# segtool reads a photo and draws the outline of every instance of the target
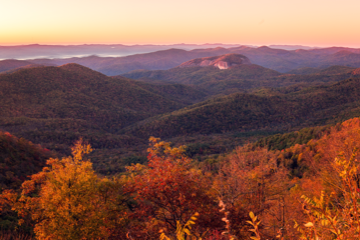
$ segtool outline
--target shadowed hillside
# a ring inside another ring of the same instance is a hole
[[[164,98],[161,94],[152,92],[136,84],[128,84],[132,80],[111,78],[82,66],[75,64],[69,64],[59,67],[42,67],[22,69],[13,73],[0,75],[0,101],[2,113],[0,119],[0,129],[30,140],[37,143],[41,143],[49,149],[68,152],[69,146],[82,136],[96,148],[111,148],[128,145],[130,141],[134,143],[140,141],[131,136],[120,136],[115,134],[121,129],[126,126],[155,115],[175,110],[185,106],[187,104]]]
[[[290,131],[304,127],[336,122],[359,115],[357,91],[358,87],[358,69],[336,66],[308,75],[284,74],[253,64],[241,64],[224,70],[214,66],[175,68],[165,71],[139,71],[132,74],[154,74],[137,81],[118,76],[110,77],[77,64],[67,64],[59,67],[41,67],[21,69],[12,73],[0,75],[0,101],[2,108],[2,115],[0,119],[0,130],[6,131],[63,154],[69,154],[69,146],[82,137],[96,149],[91,157],[97,170],[105,174],[122,170],[125,164],[144,161],[141,150],[146,149],[147,140],[150,135],[166,138],[176,137],[178,142],[186,142],[190,137],[210,145],[215,143],[216,147],[209,147],[211,154],[227,151],[249,136],[260,135],[264,136],[274,133]],[[354,79],[327,86],[308,87],[312,84],[329,83],[338,81],[345,78],[354,77]],[[180,76],[186,85],[173,82]],[[234,94],[210,99],[217,94]],[[276,87],[287,86],[279,89],[258,87]],[[160,80],[161,75],[166,80]]]
[[[287,94],[262,95],[244,94],[235,94],[224,97],[213,99],[158,117],[151,118],[137,124],[128,128],[126,133],[145,138],[152,135],[163,137],[167,137],[199,133],[203,134],[218,133],[233,131],[270,130],[286,130],[303,127],[325,124],[343,120],[360,114],[359,104],[360,98],[360,79],[350,79],[328,86],[314,87]]]
[[[121,126],[127,125],[133,121],[156,114],[172,110],[181,106],[177,103],[169,101],[158,95],[153,94],[141,88],[127,87],[126,83],[122,81],[109,78],[101,74],[76,64],[70,64],[59,67],[49,67],[26,69],[20,70],[14,73],[1,76],[0,81],[2,85],[1,91],[3,111],[2,117],[18,117],[22,116],[26,117],[45,118],[73,118],[89,120],[94,123],[106,121],[113,122],[114,125]]]
[[[28,180],[28,176],[36,173],[40,171],[45,165],[47,158],[54,157],[54,153],[50,152],[50,151],[32,143],[22,138],[18,138],[8,133],[0,132],[0,190],[7,189],[15,189],[19,188],[21,184],[24,180]]]
[[[209,96],[208,92],[201,88],[194,86],[187,85],[183,84],[172,83],[160,82],[162,81],[156,82],[152,81],[151,82],[140,81],[136,81],[120,76],[116,76],[112,78],[117,78],[127,82],[129,85],[133,85],[145,89],[150,92],[160,95],[168,99],[181,103],[188,105],[199,102],[205,100]]]

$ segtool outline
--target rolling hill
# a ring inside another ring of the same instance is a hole
[[[221,56],[194,59],[186,62],[178,66],[178,67],[167,70],[148,71],[144,70],[135,71],[122,75],[129,78],[142,80],[147,82],[158,81],[195,85],[208,91],[213,94],[218,94],[225,90],[230,89],[238,91],[242,91],[246,89],[254,88],[264,86],[260,81],[265,80],[281,75],[281,74],[273,70],[264,68],[260,66],[251,63],[245,56],[237,54],[226,54]]]
[[[251,64],[250,60],[246,57],[242,55],[238,54],[234,54],[230,53],[231,54],[220,55],[222,56],[217,56],[202,58],[197,58],[186,62],[181,64],[178,68],[195,67],[204,67],[211,66],[216,67],[220,69],[227,69],[246,64]]]
[[[170,137],[183,135],[202,134],[208,134],[230,132],[243,132],[257,130],[285,130],[331,123],[360,115],[360,79],[349,79],[329,86],[322,86],[303,89],[299,91],[286,94],[274,94],[270,95],[256,94],[233,94],[228,96],[212,99],[166,114],[148,119],[129,127],[125,129],[125,134],[131,134],[138,137],[145,138],[149,136]]]
[[[0,101],[2,113],[0,119],[0,129],[41,144],[51,149],[64,150],[78,138],[83,137],[91,142],[95,148],[110,147],[116,147],[128,144],[131,139],[136,142],[137,140],[131,136],[120,136],[116,135],[123,127],[152,116],[175,110],[185,106],[187,104],[163,97],[160,90],[156,93],[150,91],[136,84],[128,84],[132,80],[111,78],[87,68],[76,64],[69,64],[58,67],[41,67],[22,69],[12,73],[0,75]],[[172,92],[176,93],[178,89],[174,88]],[[187,91],[179,87],[179,91]],[[177,94],[180,99],[181,94]]]
[[[359,76],[356,68],[343,66],[332,66],[324,69],[318,68],[302,68],[286,74],[282,74],[273,70],[251,63],[245,56],[237,54],[226,54],[220,56],[194,59],[186,62],[175,68],[167,70],[157,70],[153,71],[141,70],[133,71],[122,76],[149,82],[154,82],[159,81],[172,83],[189,84],[194,85],[203,89],[213,95],[222,94],[224,95],[236,92],[242,92],[263,87],[271,88],[278,87],[282,87],[302,84],[306,86],[328,83],[334,83],[352,77]],[[220,69],[216,66],[213,66],[219,62],[222,62],[222,64],[230,67],[226,69]]]
[[[182,104],[189,105],[205,100],[209,96],[208,92],[201,88],[196,87],[183,84],[172,83],[160,82],[162,81],[156,82],[152,81],[151,83],[143,81],[137,81],[120,76],[114,76],[113,78],[122,79],[120,80],[125,81],[130,85],[134,85],[142,88],[148,91],[162,96],[166,98]]]
[[[117,172],[124,164],[145,160],[138,153],[146,148],[147,140],[150,135],[165,138],[178,137],[185,141],[191,136],[203,136],[201,141],[206,141],[216,134],[226,141],[236,144],[230,136],[234,134],[251,134],[255,131],[260,131],[266,135],[271,132],[283,132],[304,127],[334,122],[359,115],[357,90],[358,86],[359,69],[349,67],[335,66],[306,75],[292,74],[284,74],[250,63],[243,55],[231,54],[210,59],[215,62],[220,59],[227,64],[228,69],[221,69],[217,66],[186,66],[160,71],[138,71],[131,73],[140,75],[142,81],[132,80],[121,76],[111,77],[74,63],[55,67],[51,66],[47,67],[23,68],[0,76],[0,103],[2,107],[2,114],[0,118],[0,130],[9,132],[62,154],[69,154],[69,146],[82,137],[96,149],[92,156],[95,168],[102,173]],[[321,83],[333,83],[329,86],[308,86]],[[353,80],[344,81],[334,84],[344,78],[353,78]],[[228,94],[232,95],[213,98],[217,94]],[[279,89],[258,87],[277,87],[287,86]],[[200,58],[199,64],[209,59]]]

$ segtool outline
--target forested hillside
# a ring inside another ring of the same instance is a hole
[[[77,140],[82,137],[88,141],[96,148],[117,148],[140,142],[146,143],[146,140],[139,140],[132,136],[122,135],[117,135],[120,129],[135,122],[161,113],[168,112],[181,108],[192,102],[191,96],[183,101],[177,101],[176,95],[181,96],[181,94],[193,90],[185,87],[174,87],[169,94],[174,98],[165,98],[162,94],[151,89],[151,84],[148,90],[135,83],[131,84],[129,79],[114,79],[76,64],[69,64],[59,67],[41,67],[24,69],[8,74],[0,75],[0,100],[2,113],[0,119],[0,129],[43,145],[50,149],[69,154],[69,147]]]
[[[252,59],[235,51],[247,52],[259,60],[276,55],[283,60],[311,54],[321,59],[323,54],[356,61],[358,53],[331,49],[321,52],[314,50],[292,52],[261,47],[255,50],[246,48],[225,49],[221,48],[186,51],[172,50],[128,57],[128,66],[137,67],[130,61],[140,59],[149,64],[173,64],[170,60],[177,53],[177,67],[166,70],[137,70],[124,75],[110,77],[75,63],[58,66],[43,66],[14,61],[1,62],[6,70],[0,74],[0,186],[0,238],[21,239],[21,235],[28,239],[188,239],[220,240],[257,238],[262,239],[325,239],[349,239],[359,233],[359,229],[349,224],[360,223],[358,216],[352,209],[359,196],[357,177],[360,133],[360,68],[342,65],[325,67],[303,67],[285,74],[252,63]],[[97,56],[79,60],[93,60],[92,64],[99,64]],[[178,64],[194,55],[202,57]],[[38,63],[49,64],[49,60],[43,59]]]
[[[0,121],[0,129],[42,145],[61,154],[70,154],[70,146],[81,137],[95,148],[91,156],[96,169],[103,174],[124,171],[124,166],[133,162],[144,162],[147,139],[151,136],[171,138],[174,142],[191,145],[190,155],[203,159],[207,156],[228,152],[236,146],[245,143],[249,137],[253,140],[276,133],[283,133],[306,127],[337,123],[352,117],[359,116],[357,91],[359,80],[355,78],[327,86],[308,87],[314,79],[318,83],[329,78],[330,83],[349,76],[358,77],[357,69],[342,67],[332,67],[310,75],[292,75],[295,84],[284,88],[260,89],[256,88],[266,81],[281,84],[282,75],[272,70],[249,64],[243,64],[226,69],[220,69],[213,67],[197,67],[193,79],[199,81],[203,78],[205,82],[197,86],[177,83],[153,81],[135,81],[121,76],[111,78],[77,64],[68,64],[60,67],[39,67],[23,69],[7,74],[0,75],[2,114]],[[252,84],[251,93],[239,93],[213,98],[214,94],[248,90],[244,83]],[[207,82],[209,70],[214,72],[213,86]],[[193,71],[193,67],[170,69],[188,72]],[[235,80],[245,76],[253,79]],[[225,83],[224,89],[218,87]]]
[[[228,69],[222,69],[212,66],[203,67],[199,66],[178,67],[167,70],[148,71],[144,70],[136,70],[122,75],[128,78],[135,79],[151,83],[156,82],[191,84],[201,88],[213,95],[220,94],[228,94],[236,92],[242,92],[263,87],[272,88],[284,87],[299,84],[307,86],[317,85],[327,83],[333,83],[353,77],[360,77],[358,68],[339,66],[332,66],[324,69],[308,68],[296,70],[287,74],[282,74],[273,70],[253,64],[242,64]]]
[[[255,94],[234,94],[224,97],[211,99],[182,109],[171,113],[147,119],[133,126],[128,127],[125,131],[125,133],[141,137],[157,136],[164,137],[169,137],[199,133],[203,134],[218,133],[233,131],[243,132],[254,130],[277,130],[281,131],[311,126],[328,124],[338,122],[360,114],[359,110],[360,90],[360,79],[349,79],[329,86],[313,87],[286,94],[275,93],[271,96]]]
[[[139,164],[128,167],[125,174],[112,179],[96,175],[91,164],[84,155],[92,151],[90,146],[78,141],[72,149],[72,156],[47,161],[48,167],[31,176],[31,180],[23,182],[22,191],[6,190],[0,195],[2,215],[17,214],[23,226],[34,226],[34,237],[40,237],[71,239],[89,239],[98,238],[125,239],[130,237],[136,239],[181,239],[180,237],[226,240],[231,238],[250,239],[256,235],[259,239],[270,239],[279,236],[284,239],[304,239],[314,236],[330,239],[340,235],[350,239],[360,231],[349,223],[358,223],[357,216],[353,209],[359,194],[356,176],[358,169],[357,159],[358,155],[360,121],[358,117],[329,128],[320,136],[303,144],[298,144],[280,151],[272,151],[251,145],[239,147],[216,163],[212,162],[197,163],[185,155],[185,146],[172,147],[170,143],[151,137],[148,151],[147,164]]]

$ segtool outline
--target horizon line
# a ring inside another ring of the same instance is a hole
[[[227,45],[250,46],[255,47],[270,46],[298,46],[314,48],[324,48],[325,47],[307,45],[299,44],[252,44],[230,43],[163,43],[165,44],[159,43],[30,43],[16,44],[12,44],[0,43],[0,47],[6,47],[29,46],[80,46],[89,45],[87,46],[96,45],[111,45],[134,46],[162,46],[185,45],[194,45],[198,46],[215,45]],[[337,45],[334,45],[330,46],[325,46],[328,47],[343,47],[345,46]]]

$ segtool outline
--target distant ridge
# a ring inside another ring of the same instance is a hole
[[[32,64],[31,62],[18,60],[13,59],[10,59],[6,60],[0,61],[0,72],[2,72],[14,69],[28,65]]]
[[[245,56],[254,64],[280,72],[285,73],[296,69],[305,68],[316,68],[323,69],[335,65],[339,65],[357,68],[360,67],[360,49],[339,47],[306,49],[287,50],[265,46],[257,47],[220,45],[222,46],[210,45],[199,45],[197,49],[187,48],[189,45],[169,45],[164,48],[156,48],[151,45],[142,45],[130,47],[119,45],[90,45],[68,46],[44,46],[35,45],[31,46],[0,47],[0,55],[8,50],[15,51],[20,54],[39,54],[43,51],[50,51],[53,55],[50,56],[44,55],[32,60],[27,60],[27,63],[23,62],[12,63],[0,61],[0,72],[20,67],[19,65],[37,64],[57,66],[72,62],[77,63],[109,76],[114,76],[130,72],[136,70],[165,70],[173,68],[193,59],[199,58],[212,57],[231,53]],[[310,73],[317,72],[308,69],[304,72]],[[16,55],[9,55],[13,58],[20,58]],[[1,70],[5,65],[6,69]],[[73,54],[78,51],[79,54]]]
[[[222,47],[226,48],[239,46],[239,44],[220,44],[183,44],[161,45],[154,45],[150,44],[144,45],[134,45],[112,44],[94,44],[72,45],[45,45],[35,44],[11,46],[0,46],[0,59],[28,59],[51,58],[69,58],[83,56],[98,55],[104,57],[116,57],[134,55],[132,54],[146,53],[173,48],[176,48],[186,50],[210,48]]]
[[[270,45],[267,47],[274,48],[275,48],[287,50],[296,50],[300,49],[307,50],[318,48],[317,47],[313,47],[300,45]]]

